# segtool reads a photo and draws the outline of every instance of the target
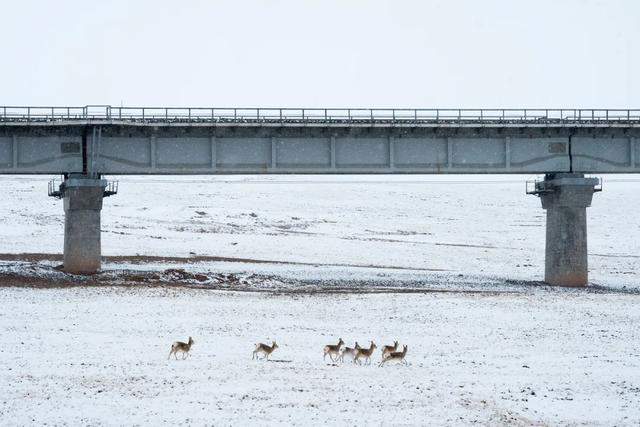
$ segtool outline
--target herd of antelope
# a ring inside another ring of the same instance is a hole
[[[339,361],[343,363],[345,357],[352,360],[352,362],[361,365],[363,359],[367,365],[371,365],[371,358],[377,346],[372,340],[368,348],[363,348],[356,341],[353,347],[347,347],[341,337],[336,344],[329,344],[324,346],[323,353],[323,360],[326,360],[327,354],[333,362]],[[404,345],[402,351],[398,351],[398,341],[394,341],[394,345],[386,345],[382,347],[382,358],[378,366],[383,366],[386,362],[395,361],[406,364],[407,345]],[[257,359],[261,353],[264,359],[269,360],[269,356],[278,348],[278,344],[273,340],[271,345],[260,343],[255,343],[255,348],[252,353],[252,359]],[[191,347],[194,343],[193,337],[189,337],[188,343],[177,341],[173,343],[169,355],[169,359],[173,354],[177,361],[177,353],[182,351],[182,359],[188,358]]]
[[[339,361],[344,362],[345,356],[353,362],[361,365],[363,359],[367,365],[371,364],[371,358],[377,346],[372,340],[368,348],[362,347],[356,341],[353,347],[347,347],[341,337],[336,344],[329,344],[324,347],[324,351],[323,360],[328,355],[333,362]],[[392,361],[397,361],[401,363],[407,364],[405,357],[407,352],[407,345],[404,345],[402,351],[398,351],[398,341],[394,341],[394,345],[386,345],[382,347],[382,359],[378,366],[382,366],[386,363]]]

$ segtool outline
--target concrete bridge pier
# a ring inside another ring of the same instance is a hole
[[[586,208],[590,206],[594,192],[601,190],[599,178],[585,178],[583,173],[553,173],[546,175],[544,180],[536,183],[534,194],[540,196],[543,208],[547,211],[546,229],[545,282],[552,285],[581,287],[588,284],[587,228],[586,213]]]
[[[107,180],[72,175],[61,184],[59,195],[64,200],[65,222],[63,268],[65,272],[85,274],[99,271],[101,264],[101,211]]]

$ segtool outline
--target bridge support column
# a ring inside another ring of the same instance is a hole
[[[65,222],[63,270],[70,273],[94,273],[100,270],[101,264],[101,212],[103,199],[107,185],[107,180],[71,176],[60,185],[60,197],[64,199]]]
[[[547,211],[546,228],[545,282],[552,285],[567,286],[587,286],[588,280],[587,232],[586,208],[590,206],[594,192],[601,190],[598,178],[585,178],[583,173],[556,173],[546,175],[544,181],[537,182],[533,194],[540,196],[543,208]]]

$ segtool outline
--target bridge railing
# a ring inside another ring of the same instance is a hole
[[[17,122],[91,121],[168,122],[194,122],[321,123],[458,123],[577,123],[606,122],[640,122],[640,109],[413,109],[401,108],[395,109],[375,108],[371,109],[357,108],[242,108],[182,107],[116,107],[104,105],[89,105],[84,107],[26,106],[0,106],[0,121]]]

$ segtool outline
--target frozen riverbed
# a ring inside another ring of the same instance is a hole
[[[122,287],[55,289],[2,288],[0,296],[0,416],[3,425],[54,424],[111,424],[115,425],[292,423],[299,424],[470,424],[568,424],[637,425],[640,421],[640,296],[629,294],[537,289],[516,293],[385,295],[279,295],[227,292],[194,289]],[[340,337],[350,344],[374,341],[379,345],[396,339],[409,346],[407,366],[358,366],[348,363],[336,367],[322,361],[322,347]],[[281,347],[273,355],[274,362],[251,361],[253,342],[276,339]],[[184,361],[167,360],[170,342],[190,336],[195,339],[191,357]]]

